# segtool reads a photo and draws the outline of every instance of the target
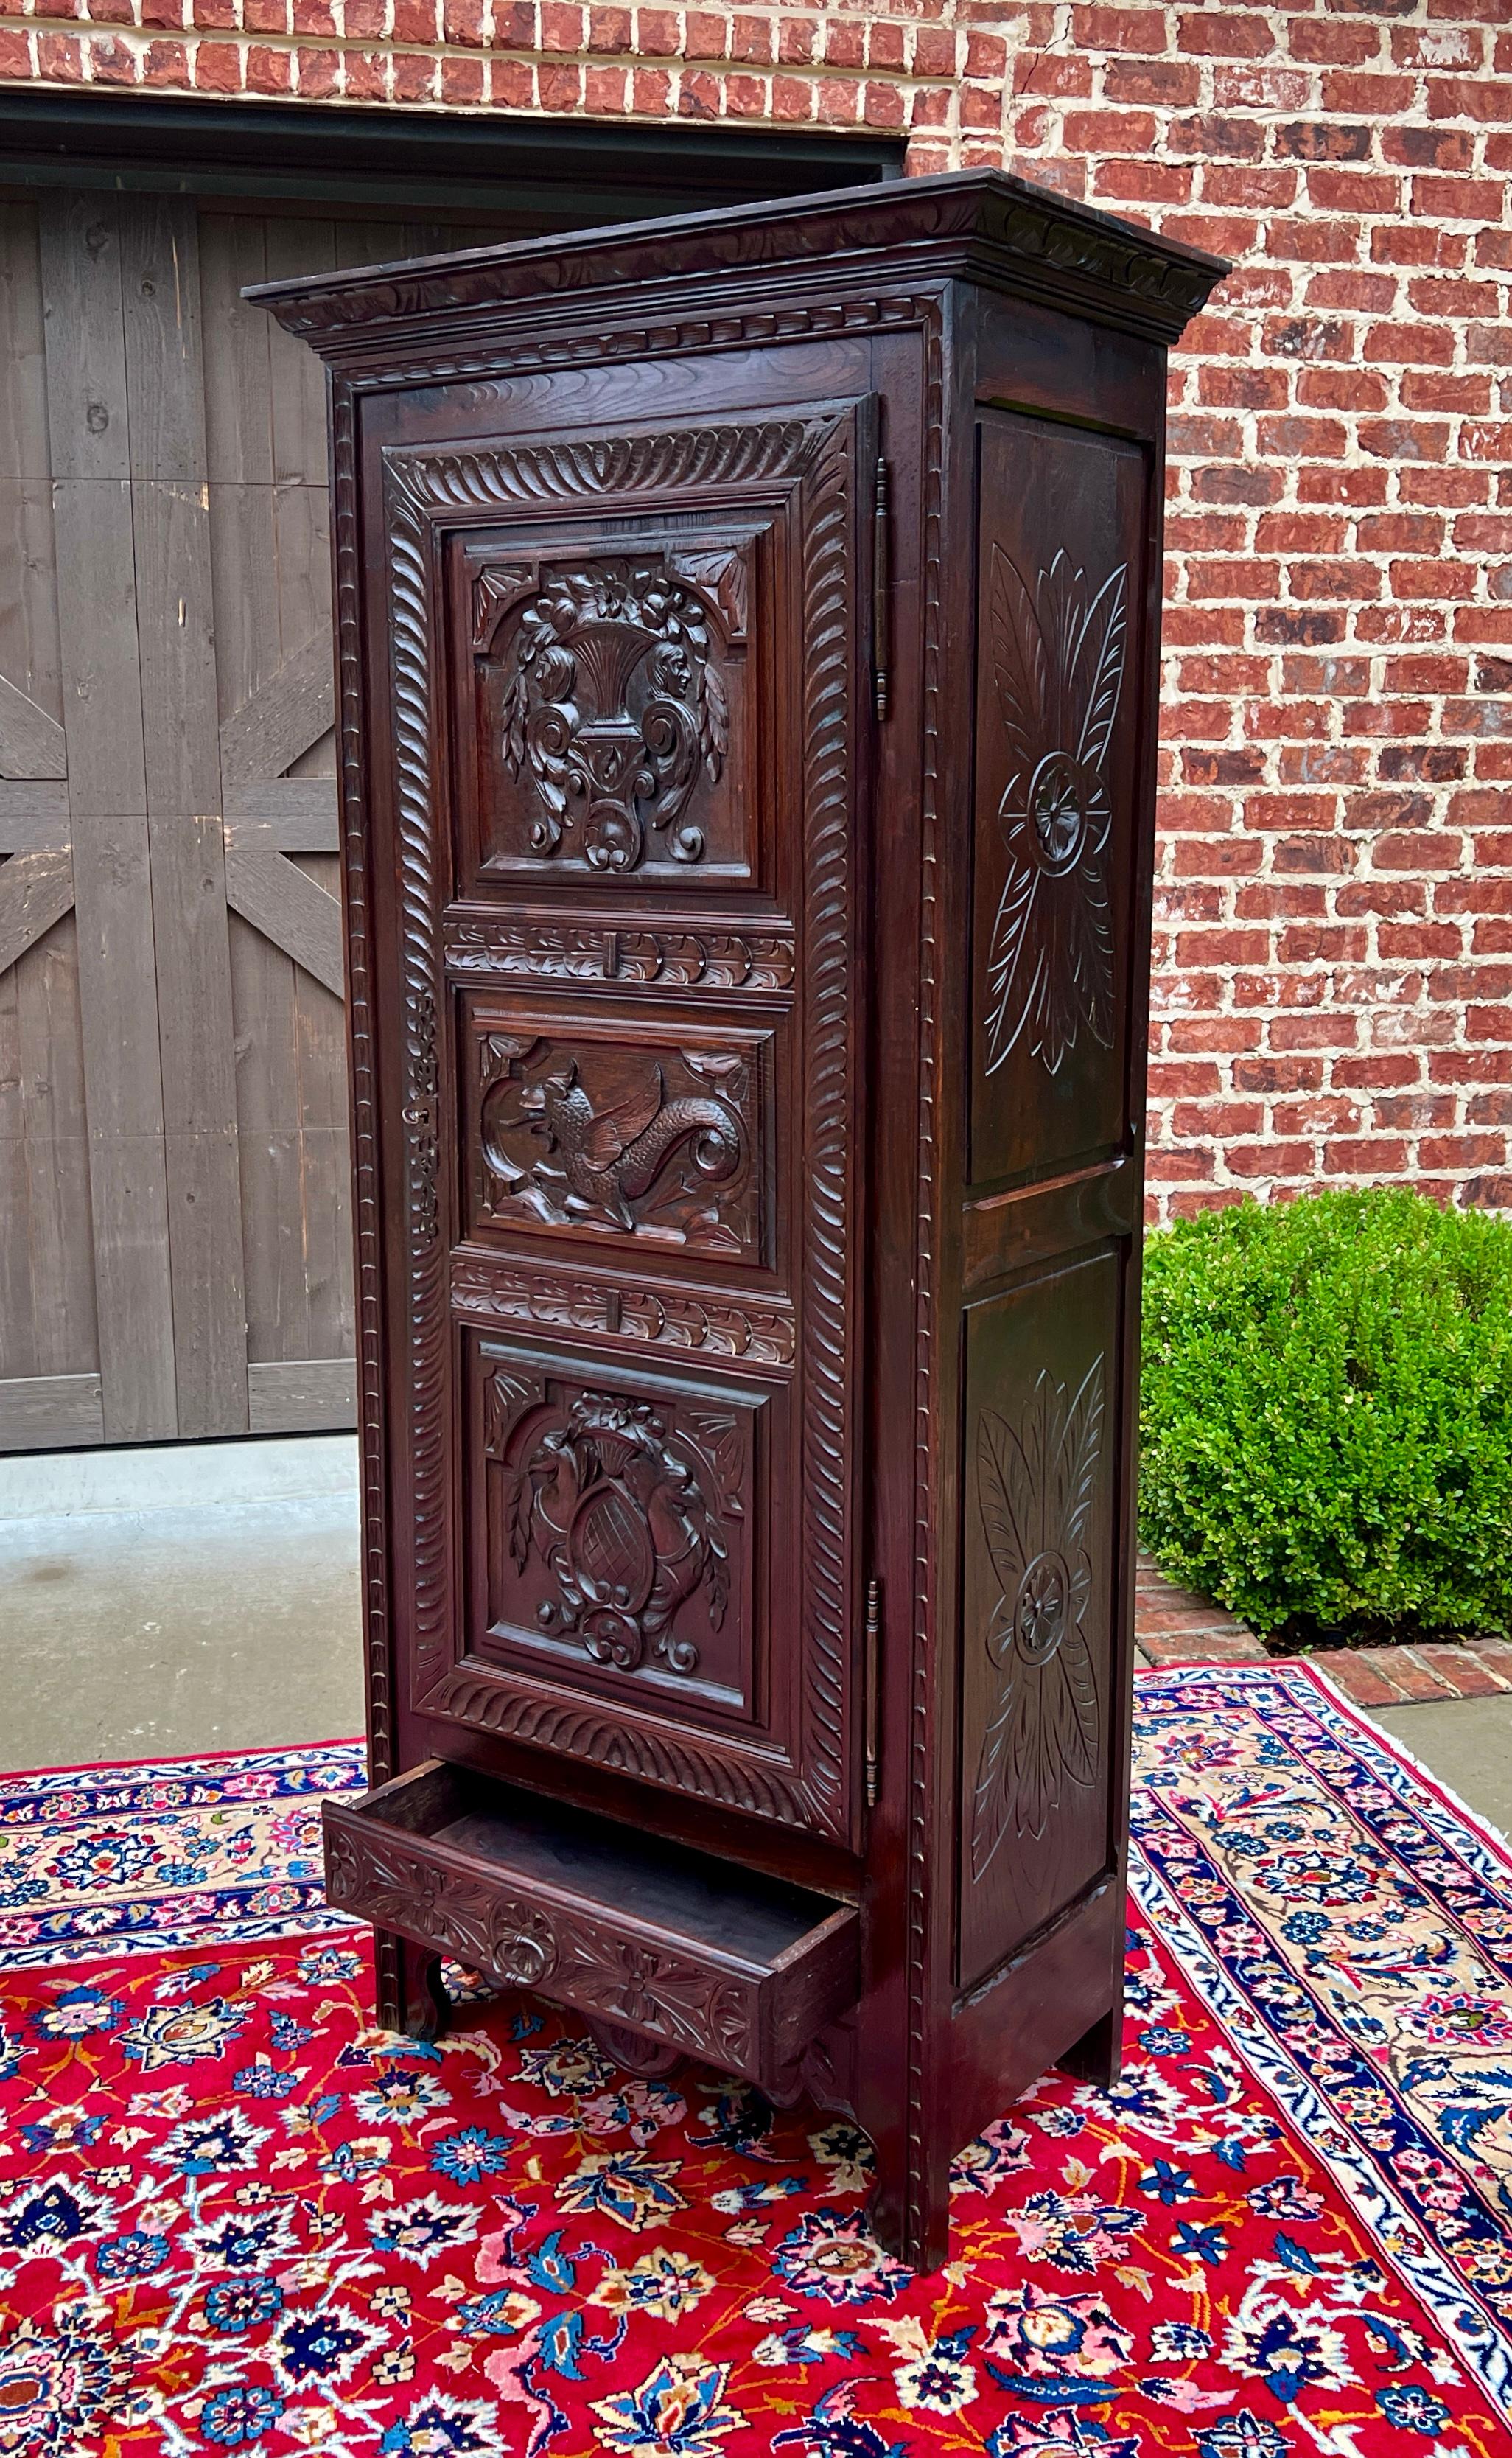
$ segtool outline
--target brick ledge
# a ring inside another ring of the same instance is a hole
[[[1512,1692],[1512,1645],[1497,1638],[1331,1651],[1315,1659],[1350,1701],[1367,1709],[1438,1700],[1470,1698]],[[1169,1582],[1147,1555],[1140,1553],[1137,1575],[1135,1630],[1137,1660],[1150,1666],[1203,1662],[1234,1663],[1268,1660],[1260,1639],[1226,1609]]]

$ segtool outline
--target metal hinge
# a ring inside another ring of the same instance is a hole
[[[890,480],[887,460],[880,455],[875,466],[873,521],[873,626],[874,706],[878,719],[885,719],[889,714],[891,656],[890,635]]]
[[[876,1807],[880,1793],[880,1745],[881,1670],[880,1656],[880,1582],[874,1577],[867,1583],[864,1629],[864,1780],[866,1807]]]

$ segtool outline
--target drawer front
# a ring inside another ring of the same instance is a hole
[[[534,437],[509,434],[476,454],[409,450],[391,456],[391,566],[403,969],[409,1033],[403,1430],[396,1473],[406,1698],[442,1752],[451,1726],[498,1735],[852,1846],[860,1842],[858,1453],[860,1129],[856,821],[874,405],[862,398],[755,420],[575,445],[578,393]]]
[[[360,1803],[325,1803],[327,1891],[332,1905],[453,1957],[470,1970],[637,2031],[734,2073],[777,2083],[818,2031],[856,2000],[859,1967],[859,1916],[852,1907],[816,1902],[813,1925],[766,1959],[723,1952],[706,1939],[676,1934],[677,1888],[668,1887],[665,1924],[635,1919],[621,1907],[570,1893],[426,1831],[392,1824],[383,1812],[416,1787],[447,1780],[434,1765],[400,1780]]]

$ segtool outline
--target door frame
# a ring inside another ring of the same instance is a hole
[[[865,133],[570,120],[341,103],[252,104],[90,91],[9,88],[0,93],[0,185],[115,186],[171,192],[383,206],[398,218],[438,208],[533,219],[545,232],[860,185],[901,177],[906,139]]]

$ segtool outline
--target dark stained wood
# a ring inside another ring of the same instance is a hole
[[[857,1908],[611,1823],[432,1761],[352,1804],[325,1804],[328,1883],[333,1903],[402,1927],[412,1943],[446,1951],[507,1984],[528,1987],[675,2054],[691,2052],[782,2090],[813,2035],[856,1999],[860,1922]]]
[[[877,2145],[879,2231],[922,2267],[945,2258],[950,2155],[1054,2062],[1107,2080],[1121,2018],[1131,1647],[1132,1477],[1165,352],[1221,268],[1011,179],[978,174],[263,291],[330,364],[367,1564],[367,1702],[377,1800],[420,1804],[377,1866],[333,1839],[332,1888],[375,1920],[384,2020],[433,2027],[440,1948],[562,1995],[547,1927],[556,1883],[487,1787],[520,1786],[558,1835],[601,1813],[634,1830],[666,1880],[648,1950],[686,1960],[692,1925],[672,1899],[696,1873],[726,1943],[754,1885],[857,1905],[860,1958],[843,2000],[809,2002],[779,2076],[704,2030],[696,2053],[854,2115]],[[658,2071],[671,2042],[630,1979],[578,2003],[636,2071]],[[619,1876],[580,1869],[578,1908],[599,1941],[614,1933]],[[521,1966],[493,1946],[503,1869]]]

